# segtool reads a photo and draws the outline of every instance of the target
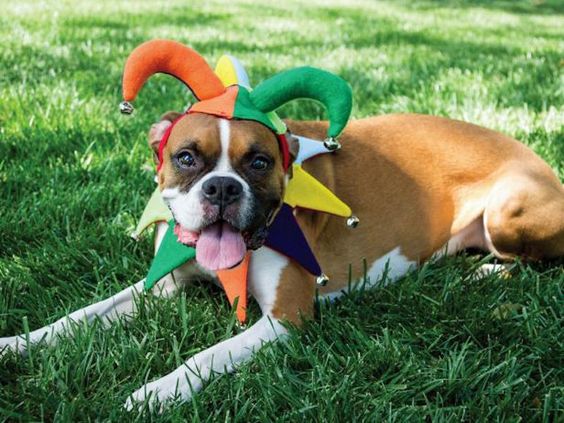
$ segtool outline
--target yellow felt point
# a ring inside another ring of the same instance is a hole
[[[229,56],[223,54],[219,60],[214,71],[218,76],[222,82],[226,87],[238,83],[237,73],[234,65]]]
[[[299,207],[328,213],[344,217],[351,217],[352,211],[348,205],[343,202],[333,193],[299,165],[294,163],[293,168],[293,176],[290,180],[286,189],[286,193],[284,198],[284,202],[293,207]]]
[[[244,323],[246,320],[247,298],[247,277],[250,258],[250,252],[248,252],[242,262],[236,268],[217,271],[217,276],[221,283],[231,304],[232,306],[238,297],[236,315],[240,323]]]
[[[167,222],[172,219],[172,214],[162,199],[160,191],[157,187],[150,198],[139,221],[135,230],[131,235],[135,240],[151,225],[161,221]]]
[[[248,76],[242,64],[234,57],[227,55],[222,55],[219,60],[214,71],[225,87],[236,84],[241,85],[247,88],[250,88],[250,84]]]

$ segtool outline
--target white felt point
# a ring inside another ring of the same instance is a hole
[[[234,68],[238,80],[238,84],[247,88],[251,88],[251,86],[249,78],[247,73],[244,67],[239,60],[234,57],[230,55],[227,55],[231,62]]]
[[[299,150],[298,155],[295,161],[296,164],[300,164],[305,161],[313,157],[318,155],[327,153],[331,153],[333,151],[326,148],[323,141],[311,139],[303,136],[295,135],[299,142]]]

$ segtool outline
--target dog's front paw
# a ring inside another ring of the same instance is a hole
[[[15,336],[13,337],[6,337],[0,338],[0,358],[4,357],[7,354],[11,352],[16,353],[23,356],[26,352],[25,341],[20,337]]]
[[[147,384],[143,386],[139,389],[132,393],[125,403],[124,408],[131,411],[136,409],[140,411],[146,407],[152,411],[162,412],[167,406],[176,401],[183,402],[190,399],[192,391],[185,378],[178,378],[172,374]]]

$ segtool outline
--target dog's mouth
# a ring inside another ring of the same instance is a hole
[[[175,232],[180,242],[196,247],[196,259],[199,264],[205,268],[213,271],[232,268],[241,263],[245,256],[248,247],[255,247],[249,241],[254,238],[249,236],[226,221],[224,220],[218,220],[197,232],[188,230],[183,228],[177,223],[175,227]]]

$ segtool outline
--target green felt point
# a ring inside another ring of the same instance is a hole
[[[195,248],[187,246],[179,242],[174,232],[174,221],[170,219],[169,225],[158,251],[152,263],[145,281],[144,289],[149,290],[162,278],[186,262],[195,258]]]

